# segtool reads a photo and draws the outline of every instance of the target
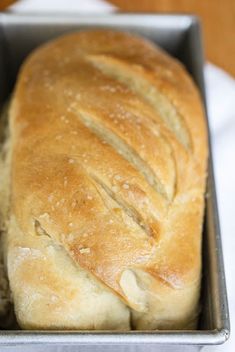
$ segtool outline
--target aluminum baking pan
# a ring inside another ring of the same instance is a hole
[[[55,345],[73,345],[80,346],[79,351],[98,350],[104,350],[108,346],[112,345],[115,351],[139,349],[143,350],[166,351],[174,351],[181,350],[194,351],[199,350],[201,346],[221,344],[227,340],[230,328],[224,271],[222,250],[216,199],[211,152],[210,151],[205,221],[203,239],[203,278],[201,300],[201,313],[198,330],[190,331],[139,331],[121,332],[99,331],[22,331],[14,328],[0,331],[0,345],[32,345],[36,344]],[[200,26],[198,19],[194,16],[182,15],[117,14],[97,16],[59,15],[21,15],[2,13],[0,17],[0,98],[1,105],[9,96],[13,87],[18,69],[22,61],[31,50],[40,44],[65,32],[95,27],[109,27],[138,33],[156,42],[174,56],[181,60],[193,77],[200,90],[205,103],[205,96],[203,76],[203,55],[201,39]]]

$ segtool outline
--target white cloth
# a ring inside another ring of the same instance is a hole
[[[233,331],[235,324],[235,216],[234,211],[235,183],[235,165],[234,161],[235,157],[235,80],[230,76],[219,68],[209,64],[205,68],[205,76],[209,121],[212,139],[213,156],[216,186],[223,247],[224,260],[228,295],[231,327],[232,330],[230,338],[225,344],[211,349],[208,347],[202,351],[230,352],[234,352],[235,348],[235,335]]]
[[[229,304],[231,324],[232,328],[235,327],[235,223],[234,205],[235,191],[235,80],[222,70],[211,64],[205,65],[205,75],[208,111],[209,115],[209,121],[212,139],[213,156],[214,162],[220,220],[223,245]],[[33,12],[42,11],[49,12],[53,11],[62,12],[73,12],[82,13],[86,12],[101,13],[115,10],[114,6],[109,4],[103,0],[35,0],[21,0],[10,7],[10,11],[15,12]],[[230,352],[234,352],[235,348],[235,334],[232,333],[229,340],[226,344],[219,346],[206,347],[203,351]],[[71,352],[80,350],[73,347],[51,347],[46,351],[55,352]],[[14,351],[23,352],[33,351],[38,352],[45,351],[45,346],[41,347],[21,347],[14,349]],[[110,346],[110,351],[115,352],[116,348]],[[6,348],[6,350],[13,351],[12,347]]]
[[[19,13],[20,12],[26,13],[41,12],[51,12],[74,13],[72,12],[79,13],[100,13],[109,12],[115,10],[115,6],[114,6],[103,0],[20,0],[14,4],[9,7],[10,11]]]

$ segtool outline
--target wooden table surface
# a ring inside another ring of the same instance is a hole
[[[200,16],[203,24],[203,29],[206,55],[207,59],[226,70],[235,77],[235,0],[109,0],[109,2],[114,4],[118,7],[120,11],[131,12],[156,12],[187,13],[192,13]]]

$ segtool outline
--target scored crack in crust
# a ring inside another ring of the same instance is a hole
[[[197,89],[181,64],[151,43],[137,36],[110,30],[90,30],[63,36],[38,48],[27,58],[20,71],[10,109],[10,131],[11,161],[10,204],[8,232],[5,237],[6,261],[17,319],[22,328],[33,329],[179,329],[194,328],[197,320],[201,270],[201,242],[207,157],[207,134],[202,106]]]

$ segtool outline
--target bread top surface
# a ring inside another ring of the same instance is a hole
[[[33,52],[21,67],[10,110],[11,147],[12,152],[11,171],[11,215],[16,221],[21,231],[31,240],[37,236],[48,236],[54,243],[63,247],[74,263],[88,271],[114,292],[131,308],[141,311],[141,305],[130,292],[131,273],[142,276],[146,274],[146,284],[150,292],[172,289],[181,290],[199,286],[201,265],[201,238],[207,155],[207,134],[202,106],[197,89],[181,64],[151,43],[137,36],[109,30],[93,30],[66,35],[44,45]],[[12,240],[17,245],[17,237]]]

